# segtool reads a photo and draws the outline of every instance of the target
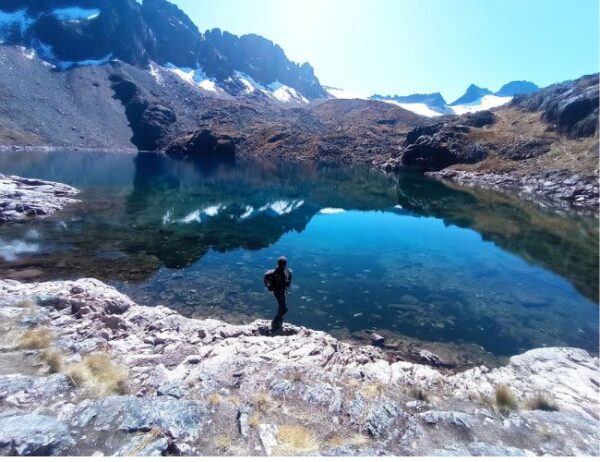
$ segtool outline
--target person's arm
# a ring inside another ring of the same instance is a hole
[[[288,272],[288,277],[286,283],[286,288],[289,288],[291,284],[293,275],[293,273],[291,269],[289,269]]]

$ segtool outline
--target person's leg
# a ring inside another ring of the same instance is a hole
[[[283,317],[287,311],[287,309],[285,297],[285,293],[274,293],[278,303],[278,312],[276,316],[273,320],[271,325],[272,331],[277,331],[282,327],[283,321]]]

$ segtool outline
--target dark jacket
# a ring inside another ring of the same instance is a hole
[[[285,270],[281,270],[277,269],[271,270],[265,273],[264,278],[264,283],[268,290],[278,293],[283,293],[286,289],[290,287],[292,280],[292,271],[286,268]]]

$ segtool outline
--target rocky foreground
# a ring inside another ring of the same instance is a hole
[[[271,336],[264,320],[240,327],[213,320],[190,320],[165,307],[142,307],[98,280],[86,279],[77,281],[24,284],[12,281],[0,281],[0,454],[41,455],[295,455],[299,454],[346,455],[599,455],[599,360],[582,350],[566,348],[537,349],[512,358],[506,366],[490,370],[483,366],[456,373],[401,361],[390,363],[380,348],[350,346],[324,333],[286,324],[281,335]]]
[[[0,222],[30,221],[36,218],[50,215],[70,204],[78,202],[73,196],[79,193],[77,189],[67,185],[59,183],[15,176],[7,176],[0,174]]]

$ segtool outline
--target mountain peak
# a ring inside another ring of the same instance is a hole
[[[512,81],[502,86],[500,90],[494,94],[497,96],[500,96],[504,97],[520,95],[527,95],[535,92],[541,89],[534,83],[529,81],[522,80],[518,81]]]
[[[472,83],[467,89],[464,95],[459,98],[451,104],[451,106],[458,105],[473,103],[479,100],[483,97],[487,95],[491,95],[492,93],[489,89],[480,87]]]
[[[300,65],[289,60],[280,46],[265,38],[255,34],[238,36],[215,29],[202,34],[185,12],[167,0],[145,0],[141,5],[134,0],[47,0],[36,2],[21,0],[10,0],[0,5],[0,11],[5,17],[0,23],[0,41],[8,45],[19,45],[35,49],[41,57],[61,70],[91,62],[106,63],[117,59],[134,66],[145,67],[153,63],[163,66],[181,68],[182,72],[197,71],[216,81],[233,94],[250,92],[246,86],[236,78],[236,74],[245,74],[258,84],[264,86],[279,83],[294,90],[307,99],[314,99],[327,96],[309,64]]]

